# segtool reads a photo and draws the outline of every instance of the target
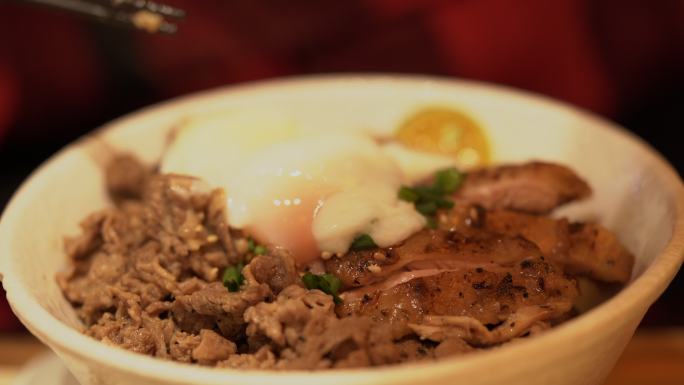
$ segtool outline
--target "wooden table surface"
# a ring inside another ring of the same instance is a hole
[[[604,385],[644,385],[648,384],[667,385],[684,385],[684,328],[660,330],[641,330],[635,335],[607,381]],[[32,337],[27,335],[0,335],[0,385],[9,385],[24,363],[47,349]]]

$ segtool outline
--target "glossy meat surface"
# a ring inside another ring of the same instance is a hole
[[[629,280],[634,262],[634,256],[622,246],[618,238],[607,229],[597,223],[572,223],[564,218],[556,219],[546,216],[535,215],[503,209],[498,209],[487,211],[472,205],[459,205],[443,215],[439,227],[465,232],[481,231],[522,237],[537,245],[544,256],[563,266],[570,273],[586,276],[599,281],[624,283]]]
[[[465,203],[476,203],[487,209],[505,208],[532,213],[544,214],[548,213],[560,205],[576,200],[583,199],[591,195],[591,190],[588,184],[567,167],[557,164],[542,162],[530,162],[525,164],[515,165],[505,165],[480,169],[469,173],[463,185],[456,193],[455,197],[457,201]]]

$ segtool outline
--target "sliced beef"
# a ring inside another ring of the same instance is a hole
[[[129,154],[121,154],[114,157],[108,164],[105,171],[105,177],[107,188],[111,196],[115,201],[119,201],[127,199],[140,199],[143,189],[146,184],[147,180],[151,175],[151,169],[146,166],[135,157]]]
[[[257,283],[267,284],[276,295],[278,293],[285,288],[301,281],[296,269],[294,260],[290,252],[281,248],[273,248],[265,255],[254,257],[242,273],[249,279],[253,279]]]
[[[244,331],[246,323],[242,314],[250,307],[271,298],[271,292],[267,285],[263,284],[245,286],[240,292],[230,292],[220,283],[212,283],[203,288],[188,295],[182,295],[177,297],[171,309],[171,316],[181,330],[190,333],[197,334],[203,329],[212,329],[216,328],[221,331],[222,335],[232,340],[240,337]]]
[[[245,324],[242,313],[250,306],[271,298],[271,292],[267,284],[248,285],[240,293],[230,293],[218,280],[224,268],[237,258],[230,234],[220,234],[227,226],[221,228],[225,211],[225,200],[221,200],[222,192],[210,192],[198,179],[173,175],[151,175],[132,159],[120,158],[106,179],[117,206],[92,215],[82,223],[82,236],[65,241],[66,250],[73,262],[70,268],[58,276],[58,282],[68,300],[77,307],[78,314],[85,323],[87,333],[106,342],[145,354],[213,365],[236,352],[227,348],[214,357],[207,354],[212,346],[233,344],[224,338],[237,338],[244,332]],[[224,335],[212,334],[202,329],[219,331]],[[224,246],[223,240],[231,243],[230,249]]]
[[[276,364],[276,358],[275,356],[268,346],[264,346],[253,354],[234,354],[225,360],[222,361],[217,364],[218,367],[224,367],[238,369],[254,369],[252,370],[274,369]]]
[[[591,193],[590,186],[567,167],[556,164],[541,162],[530,162],[519,165],[506,165],[481,169],[469,173],[463,184],[456,193],[455,198],[458,202],[467,203],[476,203],[487,209],[504,208],[533,213],[546,214],[562,204],[588,197]]]
[[[325,317],[334,317],[332,297],[317,290],[309,291],[298,286],[293,285],[282,291],[274,303],[261,303],[247,310],[244,317],[249,324],[247,331],[248,338],[260,335],[266,336],[276,346],[280,347],[293,346],[300,342],[298,333],[292,333],[293,330],[301,330],[312,318]]]
[[[206,226],[206,211],[210,197],[209,192],[204,184],[195,178],[173,175],[151,177],[144,191],[145,212],[142,219],[145,225],[147,236],[158,240],[161,245],[164,254],[177,260],[184,260],[188,264],[191,260],[187,257],[190,253],[212,245],[218,238],[211,229]]]
[[[102,224],[107,215],[111,215],[109,210],[104,210],[88,215],[80,224],[82,232],[79,236],[73,237],[67,237],[64,242],[65,251],[68,257],[75,259],[81,259],[87,257],[94,251],[101,246],[102,242],[101,231]]]
[[[106,343],[151,356],[204,365],[248,369],[317,369],[374,366],[433,359],[495,346],[526,336],[535,335],[570,317],[578,293],[577,282],[567,272],[609,282],[626,282],[634,260],[611,232],[593,223],[576,224],[541,216],[559,205],[591,194],[588,186],[571,171],[561,166],[539,162],[471,172],[455,197],[457,204],[453,210],[439,213],[439,229],[420,231],[394,247],[354,252],[309,266],[315,274],[330,272],[341,278],[344,303],[336,306],[331,295],[304,288],[290,252],[270,246],[265,255],[255,256],[247,250],[246,234],[227,226],[224,191],[208,189],[202,181],[188,176],[152,174],[148,168],[130,156],[120,156],[108,167],[106,182],[115,205],[83,220],[81,236],[65,240],[65,249],[73,264],[56,278],[65,296],[74,306],[87,334]],[[220,281],[226,267],[240,263],[248,264],[242,271],[245,279],[238,292],[229,292]]]
[[[224,191],[220,189],[215,189],[210,193],[208,203],[205,209],[207,227],[212,229],[213,234],[216,234],[229,262],[232,264],[236,262],[241,258],[233,241],[233,233],[240,233],[240,231],[232,231],[228,224],[225,211],[225,207],[227,200]]]
[[[307,290],[299,286],[293,285],[284,289],[273,303],[262,303],[248,309],[245,313],[245,319],[249,325],[246,331],[251,348],[261,352],[267,345],[277,358],[274,368],[282,369],[319,369],[333,367],[354,367],[395,363],[420,359],[434,358],[431,346],[427,346],[413,336],[411,329],[404,325],[376,325],[367,317],[351,316],[340,318],[335,315],[332,297],[317,290]],[[221,365],[236,366],[242,365],[246,357],[232,357]]]
[[[282,360],[276,366],[291,368],[307,369],[328,367],[332,364],[326,356],[344,347],[345,343],[351,344],[354,351],[364,344],[369,328],[368,320],[352,317],[340,319],[335,316],[333,298],[317,290],[309,290],[293,285],[283,290],[274,303],[261,303],[245,311],[245,319],[249,324],[246,331],[250,341],[259,341],[261,336],[266,337],[278,351]]]
[[[143,354],[150,355],[154,355],[157,350],[157,345],[152,331],[141,327],[143,325],[137,325],[133,322],[124,318],[115,316],[110,313],[105,313],[97,322],[88,329],[86,333],[108,344],[114,345]]]
[[[169,344],[169,353],[172,359],[182,362],[189,363],[193,362],[192,352],[200,343],[200,336],[195,334],[186,333],[182,331],[176,331],[171,338]]]
[[[228,340],[211,330],[205,329],[200,330],[200,342],[192,351],[192,358],[201,364],[208,365],[214,365],[218,362],[229,358],[233,354],[237,352],[236,344]]]
[[[155,347],[154,356],[164,358],[169,358],[169,344],[175,331],[175,326],[172,320],[168,319],[162,319],[155,317],[143,312],[142,319],[142,328],[150,332],[154,339]]]

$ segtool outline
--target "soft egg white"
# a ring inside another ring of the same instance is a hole
[[[221,113],[186,120],[179,128],[162,161],[161,172],[192,175],[206,181],[213,187],[223,188],[227,195],[228,223],[233,227],[242,229],[260,243],[284,247],[292,251],[298,263],[305,264],[317,259],[322,252],[345,253],[356,235],[368,233],[381,248],[398,243],[425,226],[425,219],[408,203],[398,199],[397,192],[402,184],[413,182],[417,175],[422,175],[445,166],[445,160],[415,155],[407,149],[385,151],[369,136],[359,133],[323,131],[319,133],[305,132],[285,118],[258,114]],[[418,172],[409,159],[420,159]]]

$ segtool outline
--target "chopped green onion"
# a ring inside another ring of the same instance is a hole
[[[323,291],[329,294],[336,294],[341,286],[341,282],[339,278],[332,274],[327,273],[322,275],[321,274],[321,279],[319,285]]]
[[[454,204],[454,202],[448,199],[441,198],[441,199],[436,200],[434,201],[437,207],[440,208],[453,208]]]
[[[442,198],[443,194],[441,193],[432,186],[418,186],[413,189],[419,196],[418,201],[429,201]]]
[[[465,176],[455,168],[449,168],[436,172],[432,186],[418,186],[414,187],[402,186],[399,191],[398,197],[402,200],[414,203],[415,209],[426,217],[428,228],[437,228],[437,222],[435,216],[439,209],[448,209],[453,208],[454,203],[448,196],[454,193],[460,186],[464,180]]]
[[[335,304],[341,304],[342,300],[338,295],[339,288],[341,287],[341,282],[339,278],[332,274],[327,273],[321,275],[317,275],[307,272],[302,276],[302,280],[306,288],[310,290],[317,289],[332,296]]]
[[[245,277],[241,274],[244,267],[244,263],[239,263],[236,265],[228,266],[224,271],[222,278],[223,285],[231,292],[236,292],[240,290],[240,286],[243,284]]]
[[[450,194],[455,192],[462,183],[464,178],[462,173],[461,173],[455,168],[449,168],[435,173],[434,187],[440,191],[444,194]]]
[[[437,227],[437,221],[434,216],[426,216],[426,227],[430,229],[436,229]]]
[[[265,255],[267,250],[265,246],[257,244],[254,239],[250,238],[248,240],[248,250],[254,254],[257,255]]]
[[[318,287],[318,276],[315,275],[309,272],[307,272],[302,276],[302,280],[306,288],[310,290],[319,288]]]
[[[371,236],[367,234],[361,234],[353,240],[352,245],[351,243],[350,250],[354,251],[366,250],[378,247]]]
[[[416,191],[411,188],[406,186],[402,186],[399,191],[398,195],[399,199],[409,202],[415,202],[419,199],[419,195]]]
[[[436,203],[433,201],[429,201],[431,202],[420,203],[416,203],[415,206],[416,210],[422,214],[426,216],[431,216],[435,214],[436,214],[438,208]]]

